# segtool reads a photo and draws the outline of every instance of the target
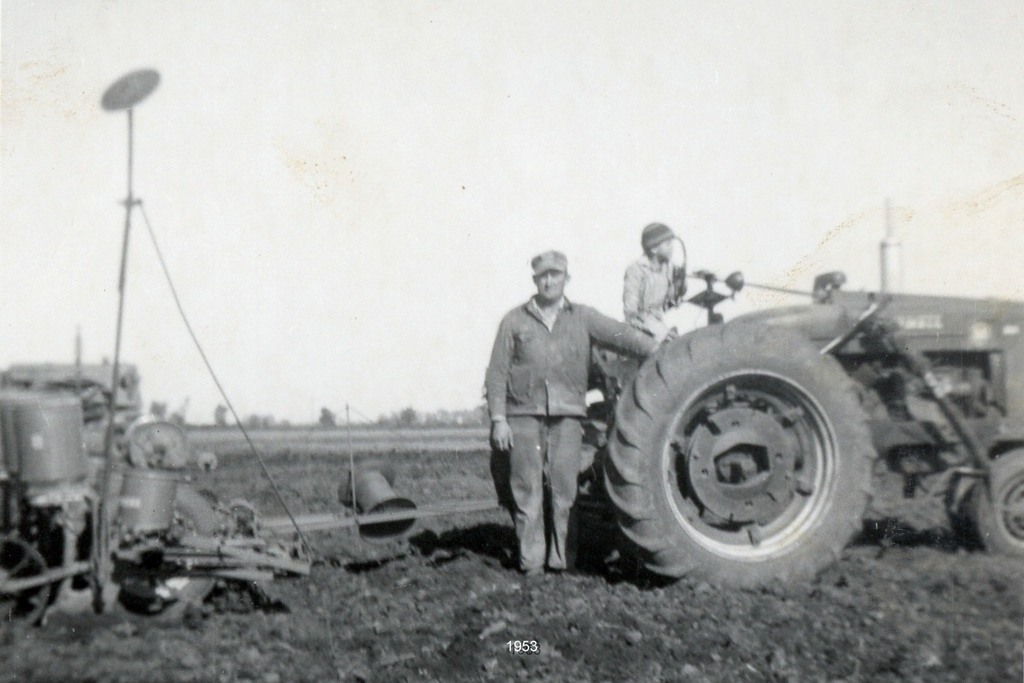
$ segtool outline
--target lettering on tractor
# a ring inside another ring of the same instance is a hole
[[[894,315],[893,319],[900,329],[907,331],[924,330],[936,331],[944,329],[942,317],[940,314],[907,314],[903,315]]]

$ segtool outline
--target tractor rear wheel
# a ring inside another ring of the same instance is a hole
[[[1003,454],[992,463],[988,486],[980,483],[974,486],[970,496],[969,508],[978,537],[985,549],[995,553],[1024,559],[1024,449],[1017,449]]]
[[[648,569],[667,578],[699,577],[719,584],[749,586],[810,577],[834,561],[859,528],[869,497],[874,450],[855,385],[833,358],[824,356],[805,338],[787,329],[741,323],[703,328],[665,345],[652,360],[644,364],[618,402],[605,477],[607,492],[616,508],[620,528],[637,550]]]

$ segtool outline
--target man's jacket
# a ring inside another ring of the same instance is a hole
[[[486,375],[486,392],[490,418],[513,415],[573,416],[586,416],[585,394],[587,389],[591,344],[597,343],[628,355],[643,358],[653,353],[658,345],[654,339],[630,326],[612,319],[587,306],[571,303],[566,300],[551,330],[546,327],[530,302],[510,310],[501,321]]]

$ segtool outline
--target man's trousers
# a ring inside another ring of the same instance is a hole
[[[513,438],[513,446],[509,455],[511,508],[519,549],[519,568],[524,571],[538,571],[546,564],[549,569],[562,570],[573,567],[576,538],[574,505],[577,493],[583,429],[581,419],[573,417],[508,416]]]

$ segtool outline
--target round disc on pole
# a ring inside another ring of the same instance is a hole
[[[103,95],[101,102],[103,108],[110,111],[114,111],[132,108],[136,104],[146,98],[159,84],[160,77],[157,71],[150,69],[141,69],[124,75],[107,88]]]

